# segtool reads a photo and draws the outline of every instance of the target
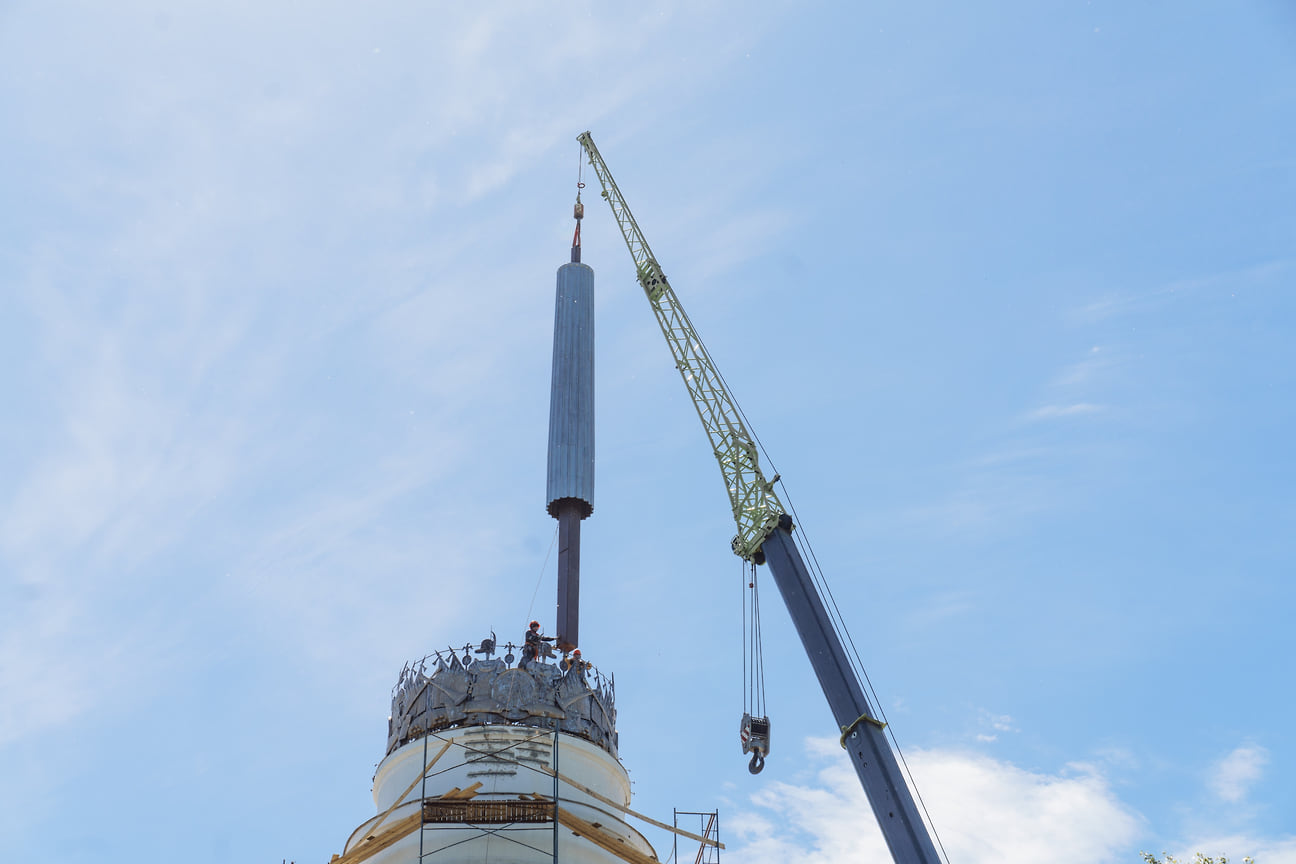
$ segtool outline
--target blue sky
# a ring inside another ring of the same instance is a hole
[[[1256,855],[1261,864],[1296,861],[1296,737],[1290,721],[1296,463],[1293,459],[1296,15],[1289,3],[647,3],[16,3],[0,6],[0,381],[7,408],[0,441],[0,821],[15,860],[325,861],[373,810],[368,784],[384,748],[390,686],[406,660],[495,631],[510,639],[553,605],[552,521],[543,511],[553,272],[567,257],[580,132],[590,128],[671,280],[782,475],[955,864],[989,861],[1136,862],[1139,849]],[[765,604],[765,647],[774,750],[761,777],[749,777],[734,734],[741,705],[740,569],[721,480],[606,208],[588,195],[584,260],[597,270],[599,483],[584,548],[583,652],[617,680],[622,750],[642,812],[719,809],[731,861],[876,861],[881,841],[857,824],[865,807],[829,737],[832,723],[781,608]]]

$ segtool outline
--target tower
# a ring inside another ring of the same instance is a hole
[[[492,639],[479,646],[436,652],[402,671],[393,694],[386,755],[375,772],[373,794],[378,813],[354,830],[334,864],[415,864],[535,864],[557,860],[582,864],[652,864],[658,860],[650,843],[625,821],[631,795],[628,775],[618,759],[613,682],[588,664],[536,661],[517,665],[510,645],[503,658],[496,658]]]
[[[579,627],[580,523],[593,512],[594,427],[593,270],[580,262],[580,222],[583,212],[578,193],[571,258],[557,273],[546,509],[560,523],[556,637],[541,637],[535,623],[522,644],[497,645],[495,634],[478,645],[434,652],[402,670],[393,692],[386,753],[374,776],[373,794],[378,813],[354,830],[334,864],[524,864],[551,862],[656,864],[656,854],[647,840],[626,822],[631,796],[628,775],[618,759],[614,683],[581,657],[578,646]],[[548,647],[555,640],[562,659]]]

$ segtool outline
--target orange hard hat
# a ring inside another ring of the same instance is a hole
[[[574,656],[579,656],[582,654],[581,653],[580,649],[576,649],[572,652]]]
[[[532,620],[530,623],[530,627],[535,628],[533,627],[538,627],[540,623],[536,620]]]

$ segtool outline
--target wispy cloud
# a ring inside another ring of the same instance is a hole
[[[1072,388],[1094,383],[1100,374],[1110,369],[1117,363],[1110,349],[1096,344],[1079,360],[1064,367],[1049,384],[1053,388]]]
[[[1079,403],[1046,405],[1029,412],[1026,419],[1033,420],[1045,420],[1066,417],[1082,416],[1100,413],[1104,410],[1103,406],[1090,403],[1081,402]]]
[[[928,598],[906,615],[908,625],[916,630],[924,630],[948,625],[951,621],[976,612],[978,599],[974,591],[966,590],[941,592]]]
[[[1045,421],[1087,416],[1101,413],[1107,410],[1106,405],[1093,401],[1095,393],[1100,391],[1117,366],[1117,358],[1110,349],[1095,344],[1078,360],[1065,366],[1045,385],[1046,403],[1025,413],[1024,418],[1027,422]]]
[[[1267,749],[1255,744],[1245,744],[1236,748],[1216,763],[1209,779],[1209,785],[1213,792],[1224,801],[1233,802],[1241,801],[1246,795],[1251,787],[1262,777],[1265,767],[1269,761],[1269,753]]]
[[[1000,733],[1014,733],[1021,731],[1014,725],[1012,716],[1004,714],[995,714],[982,708],[979,713],[978,726],[980,730],[973,736],[976,741],[983,743],[990,743],[998,740]]]
[[[539,226],[523,175],[562,144],[575,180],[578,134],[651,90],[673,94],[616,122],[622,137],[650,126],[780,13],[734,21],[727,9],[706,4],[558,14],[541,3],[438,8],[433,18],[410,6],[357,11],[332,3],[312,14],[242,3],[161,8],[151,3],[124,3],[107,16],[66,16],[39,6],[14,10],[6,101],[23,120],[10,149],[35,178],[0,268],[15,303],[4,323],[22,336],[22,376],[39,387],[0,492],[0,564],[8,576],[0,606],[0,744],[55,727],[122,697],[161,667],[188,659],[158,640],[185,638],[150,598],[198,582],[185,568],[219,572],[210,597],[235,619],[230,631],[270,632],[311,659],[359,658],[366,634],[392,627],[419,643],[430,609],[446,610],[520,556],[517,531],[451,470],[468,446],[518,424],[512,394],[493,384],[522,323],[541,347],[546,334],[518,300],[530,292],[550,311],[519,226]],[[505,455],[477,468],[484,482],[511,469],[515,439],[495,445]],[[379,577],[404,580],[411,593],[375,590]],[[451,490],[437,501],[420,496],[435,480]],[[773,230],[754,217],[740,235]],[[594,69],[598,87],[574,86]]]
[[[1038,386],[1042,403],[1002,420],[1002,439],[984,453],[950,468],[951,486],[939,500],[906,511],[907,520],[950,533],[986,536],[1015,531],[1037,514],[1053,510],[1067,501],[1066,491],[1056,483],[1061,468],[1085,452],[1076,435],[1084,432],[1080,421],[1099,422],[1112,408],[1100,398],[1120,364],[1115,353],[1101,345],[1092,345],[1079,358],[1050,376],[1041,376]]]
[[[1048,484],[1042,476],[1025,470],[966,470],[957,478],[960,485],[948,491],[939,501],[908,509],[902,515],[907,522],[946,534],[986,537],[1012,533],[1020,529],[1029,518],[1054,506],[1054,496]]]
[[[1260,286],[1273,283],[1276,278],[1290,270],[1292,261],[1283,259],[1277,259],[1176,281],[1139,291],[1114,292],[1071,310],[1071,317],[1080,323],[1094,323],[1112,318],[1144,313],[1163,304],[1190,299],[1212,291]]]

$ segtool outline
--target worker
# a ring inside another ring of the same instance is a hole
[[[579,648],[573,650],[570,656],[564,658],[562,664],[564,671],[574,669],[578,672],[582,673],[591,665],[582,659],[581,652]]]
[[[536,659],[543,655],[551,655],[551,650],[544,643],[554,641],[554,637],[547,637],[540,634],[540,623],[536,620],[532,620],[525,635],[522,651],[521,660],[519,664],[520,668],[525,668],[528,662]]]

